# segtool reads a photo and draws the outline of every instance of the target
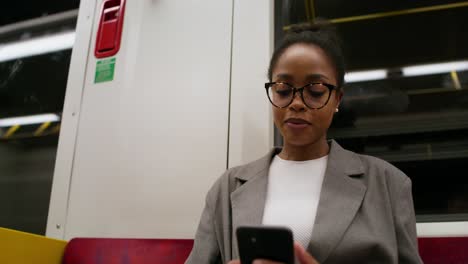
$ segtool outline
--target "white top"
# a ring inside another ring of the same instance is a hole
[[[315,220],[321,190],[327,164],[328,155],[315,160],[299,161],[283,160],[277,154],[273,159],[269,169],[267,194],[262,224],[266,225],[281,226],[289,227],[292,231],[294,236],[294,240],[305,247],[309,244]]]

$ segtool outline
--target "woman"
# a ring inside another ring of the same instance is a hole
[[[327,131],[334,115],[338,111],[343,94],[342,87],[344,83],[344,62],[338,39],[334,31],[327,26],[317,24],[296,26],[285,38],[275,51],[271,59],[268,74],[270,81],[265,86],[272,107],[275,124],[284,138],[283,149],[275,149],[261,159],[245,165],[230,169],[218,180],[207,194],[206,203],[196,235],[194,247],[187,261],[190,264],[219,263],[239,263],[235,231],[238,226],[266,225],[287,226],[292,230],[296,241],[295,248],[296,256],[300,263],[422,263],[418,254],[414,212],[410,179],[395,167],[377,158],[357,154],[343,149],[334,141],[327,141]],[[258,263],[275,263],[268,260],[259,260]]]

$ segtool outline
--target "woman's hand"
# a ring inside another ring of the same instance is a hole
[[[294,245],[294,249],[296,257],[299,261],[302,264],[319,264],[317,260],[306,251],[300,244],[296,243]]]
[[[299,261],[299,263],[304,264],[319,264],[309,253],[305,251],[305,250],[300,244],[296,243],[294,245],[294,249],[296,257]],[[257,259],[252,263],[255,264],[281,264],[283,263],[276,262],[274,261]],[[239,260],[234,260],[227,263],[230,264],[241,264]]]

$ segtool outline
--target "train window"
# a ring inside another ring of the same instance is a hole
[[[345,96],[340,111],[335,118],[328,136],[335,139],[344,147],[354,151],[379,157],[393,163],[412,179],[415,208],[418,222],[468,220],[468,178],[463,165],[468,163],[468,51],[468,38],[465,33],[468,29],[468,4],[464,1],[433,1],[415,2],[387,0],[375,1],[316,0],[312,1],[275,1],[275,39],[279,40],[288,26],[322,17],[330,20],[336,27],[342,39],[348,73],[346,77]],[[282,145],[281,139],[276,130],[275,145]]]
[[[78,4],[79,0],[65,1],[48,0],[30,4],[29,8],[24,8],[21,3],[12,2],[2,6],[0,20],[0,212],[0,226],[38,234],[45,234],[54,167],[60,127],[60,117],[63,107],[64,99],[72,46],[73,46]]]

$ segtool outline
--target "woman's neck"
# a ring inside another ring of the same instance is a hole
[[[300,146],[289,144],[285,141],[282,151],[278,154],[281,159],[287,160],[300,161],[316,159],[325,156],[329,153],[329,148],[330,148],[325,138],[316,142],[312,144]]]

